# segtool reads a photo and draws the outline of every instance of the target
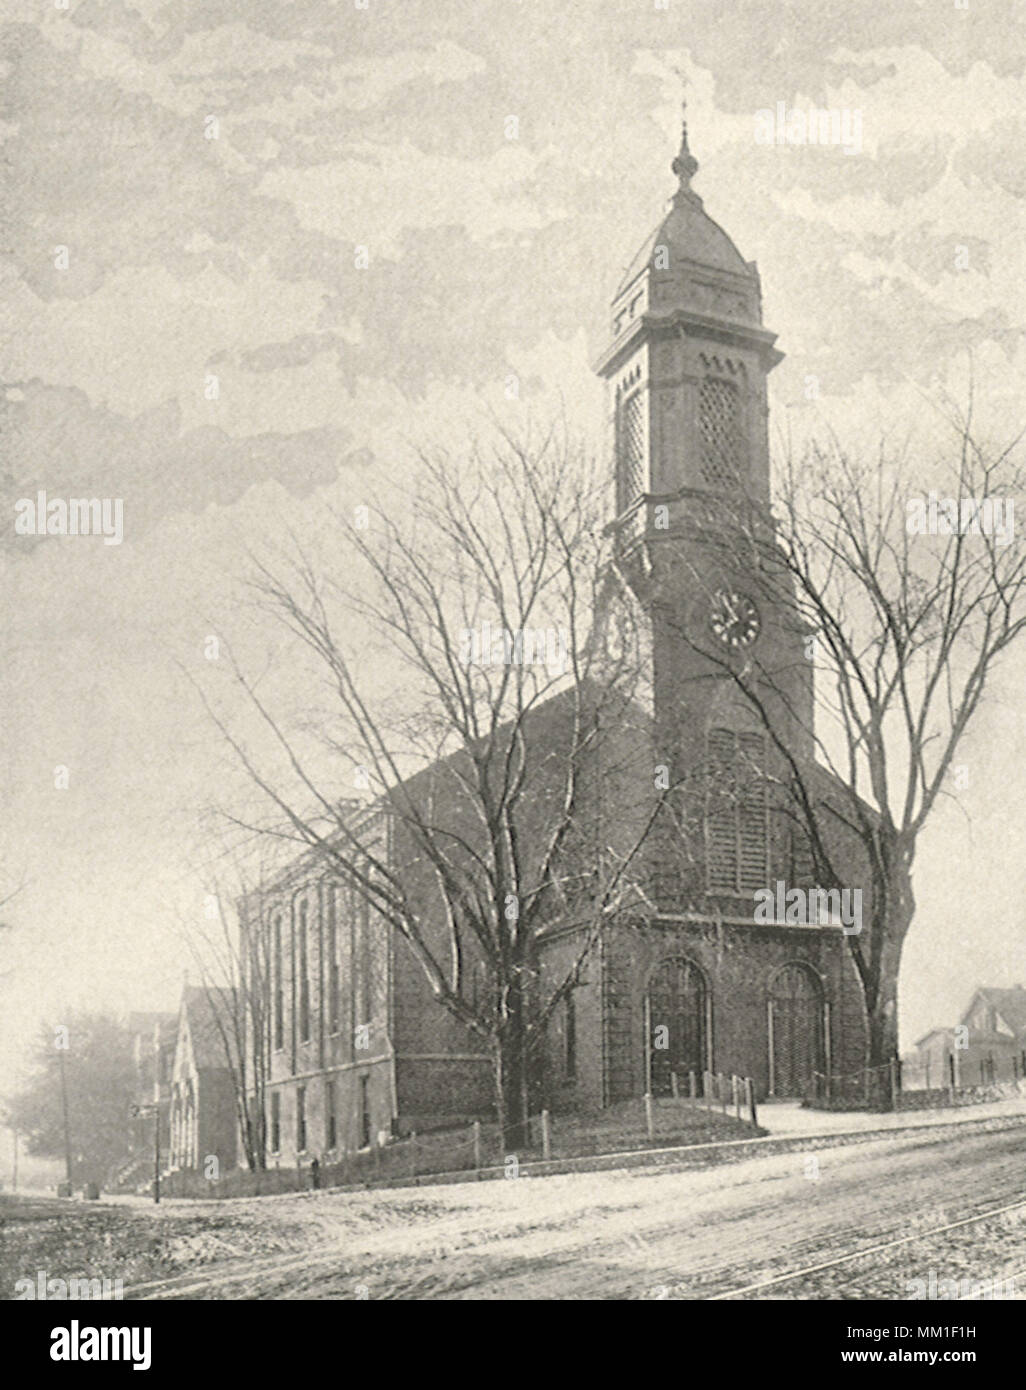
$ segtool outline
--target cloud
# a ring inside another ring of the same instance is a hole
[[[1,538],[6,552],[16,555],[29,548],[13,531],[14,501],[43,489],[52,497],[122,498],[124,502],[126,544],[137,540],[170,515],[202,512],[209,506],[230,507],[257,485],[271,480],[299,499],[335,481],[343,470],[366,468],[371,460],[367,450],[354,448],[350,435],[343,429],[316,428],[287,434],[269,431],[235,439],[213,424],[183,429],[181,408],[172,400],[129,418],[90,403],[82,392],[29,379],[6,391],[1,422],[10,464],[3,482]]]

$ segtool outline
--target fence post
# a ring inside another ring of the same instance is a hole
[[[416,1149],[416,1132],[412,1130],[410,1134],[411,1158],[411,1177],[416,1177],[417,1162]]]
[[[723,1073],[718,1074],[717,1083],[722,1112],[725,1116],[727,1112],[726,1082],[726,1078]]]
[[[481,1168],[481,1127],[479,1119],[473,1122],[473,1139],[474,1161],[474,1167],[476,1171],[480,1172]]]
[[[645,1103],[646,1125],[648,1138],[651,1140],[654,1136],[654,1127],[653,1116],[652,1097],[650,1092],[646,1092],[644,1099]]]
[[[550,1117],[548,1109],[543,1109],[541,1113],[542,1145],[543,1155],[543,1159],[548,1160],[551,1156],[550,1127]]]
[[[679,1088],[677,1072],[673,1069],[671,1072],[671,1089],[672,1095],[675,1100],[679,1098]]]
[[[898,1107],[898,1091],[897,1060],[893,1055],[889,1060],[889,1068],[890,1090],[891,1109],[895,1111]]]
[[[751,1077],[746,1077],[744,1081],[746,1096],[746,1103],[749,1110],[751,1122],[754,1128],[757,1124],[757,1115],[755,1098],[754,1093],[754,1085]]]
[[[697,1084],[696,1075],[694,1070],[689,1070],[689,1093],[692,1100],[696,1100],[697,1090]]]
[[[832,1049],[832,1022],[831,1007],[829,1001],[825,1001],[823,1007],[823,1034],[825,1074],[824,1079],[824,1093],[828,1106],[831,1099],[832,1071],[833,1062]]]
[[[740,1096],[738,1082],[738,1077],[733,1073],[731,1079],[732,1101],[735,1111],[735,1117],[740,1121]]]

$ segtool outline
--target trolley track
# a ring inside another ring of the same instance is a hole
[[[513,1198],[505,1183],[475,1189],[471,1203],[448,1209],[440,1196],[437,1216],[402,1218],[403,1195],[381,1196],[381,1226],[348,1231],[327,1242],[319,1228],[307,1248],[230,1259],[126,1287],[127,1299],[260,1298],[610,1298],[663,1297],[718,1301],[755,1298],[908,1298],[909,1280],[928,1275],[1006,1280],[1026,1274],[1026,1204],[1021,1163],[1026,1125],[1010,1116],[1008,1121],[875,1141],[867,1145],[818,1150],[824,1181],[802,1182],[802,1153],[767,1157],[725,1169],[601,1174],[602,1192],[589,1192],[589,1177],[528,1180]]]

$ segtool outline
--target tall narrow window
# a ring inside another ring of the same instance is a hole
[[[284,1046],[284,993],[282,939],[282,919],[280,913],[274,918],[273,931],[274,1016],[274,1049],[281,1050]]]
[[[354,944],[352,970],[354,1025],[358,1027],[371,1023],[371,1006],[372,992],[370,952],[370,912],[368,900],[360,893],[355,896],[354,909]]]
[[[762,735],[721,729],[709,733],[708,785],[706,799],[706,855],[708,888],[713,891],[747,894],[766,885],[768,878],[768,807],[767,784],[763,773],[764,741]]]
[[[711,487],[724,488],[734,487],[742,478],[742,444],[743,438],[740,397],[737,387],[732,382],[710,377],[704,380],[699,389],[699,410],[700,472],[702,481]]]
[[[299,905],[299,931],[298,954],[299,988],[298,1008],[299,1012],[299,1035],[301,1040],[306,1041],[310,1036],[310,1007],[308,905],[305,899]]]
[[[271,1091],[270,1102],[270,1148],[273,1153],[280,1153],[281,1143],[281,1096],[279,1090]]]
[[[306,1107],[306,1086],[300,1085],[296,1092],[296,1143],[297,1151],[302,1152],[306,1150],[307,1140]]]
[[[576,1006],[572,988],[566,995],[564,1005],[564,1069],[565,1079],[569,1082],[576,1081],[577,1065]]]
[[[360,1147],[371,1147],[371,1118],[369,1088],[369,1077],[365,1075],[360,1077],[359,1087],[360,1107]]]
[[[645,493],[645,452],[644,397],[640,390],[636,390],[620,402],[616,424],[617,438],[617,508],[619,513],[625,512]]]
[[[329,1077],[326,1081],[325,1109],[326,1119],[326,1147],[330,1150],[335,1149],[337,1142],[337,1081],[335,1077]]]
[[[329,1032],[337,1032],[339,1028],[339,976],[338,943],[338,890],[335,885],[328,884],[326,889],[328,918],[327,929],[327,949],[328,965],[326,975],[328,997],[327,1004],[327,1018]]]

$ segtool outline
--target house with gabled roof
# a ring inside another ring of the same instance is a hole
[[[177,1041],[171,1079],[170,1170],[197,1170],[215,1178],[236,1165],[238,1149],[237,1053],[233,1038],[234,995],[228,988],[185,985],[179,1011]]]
[[[988,1084],[1026,1077],[1026,987],[1020,984],[1009,988],[976,986],[956,1025],[932,1029],[916,1041],[913,1061],[924,1085],[943,1086],[953,1083],[962,1086]]]

